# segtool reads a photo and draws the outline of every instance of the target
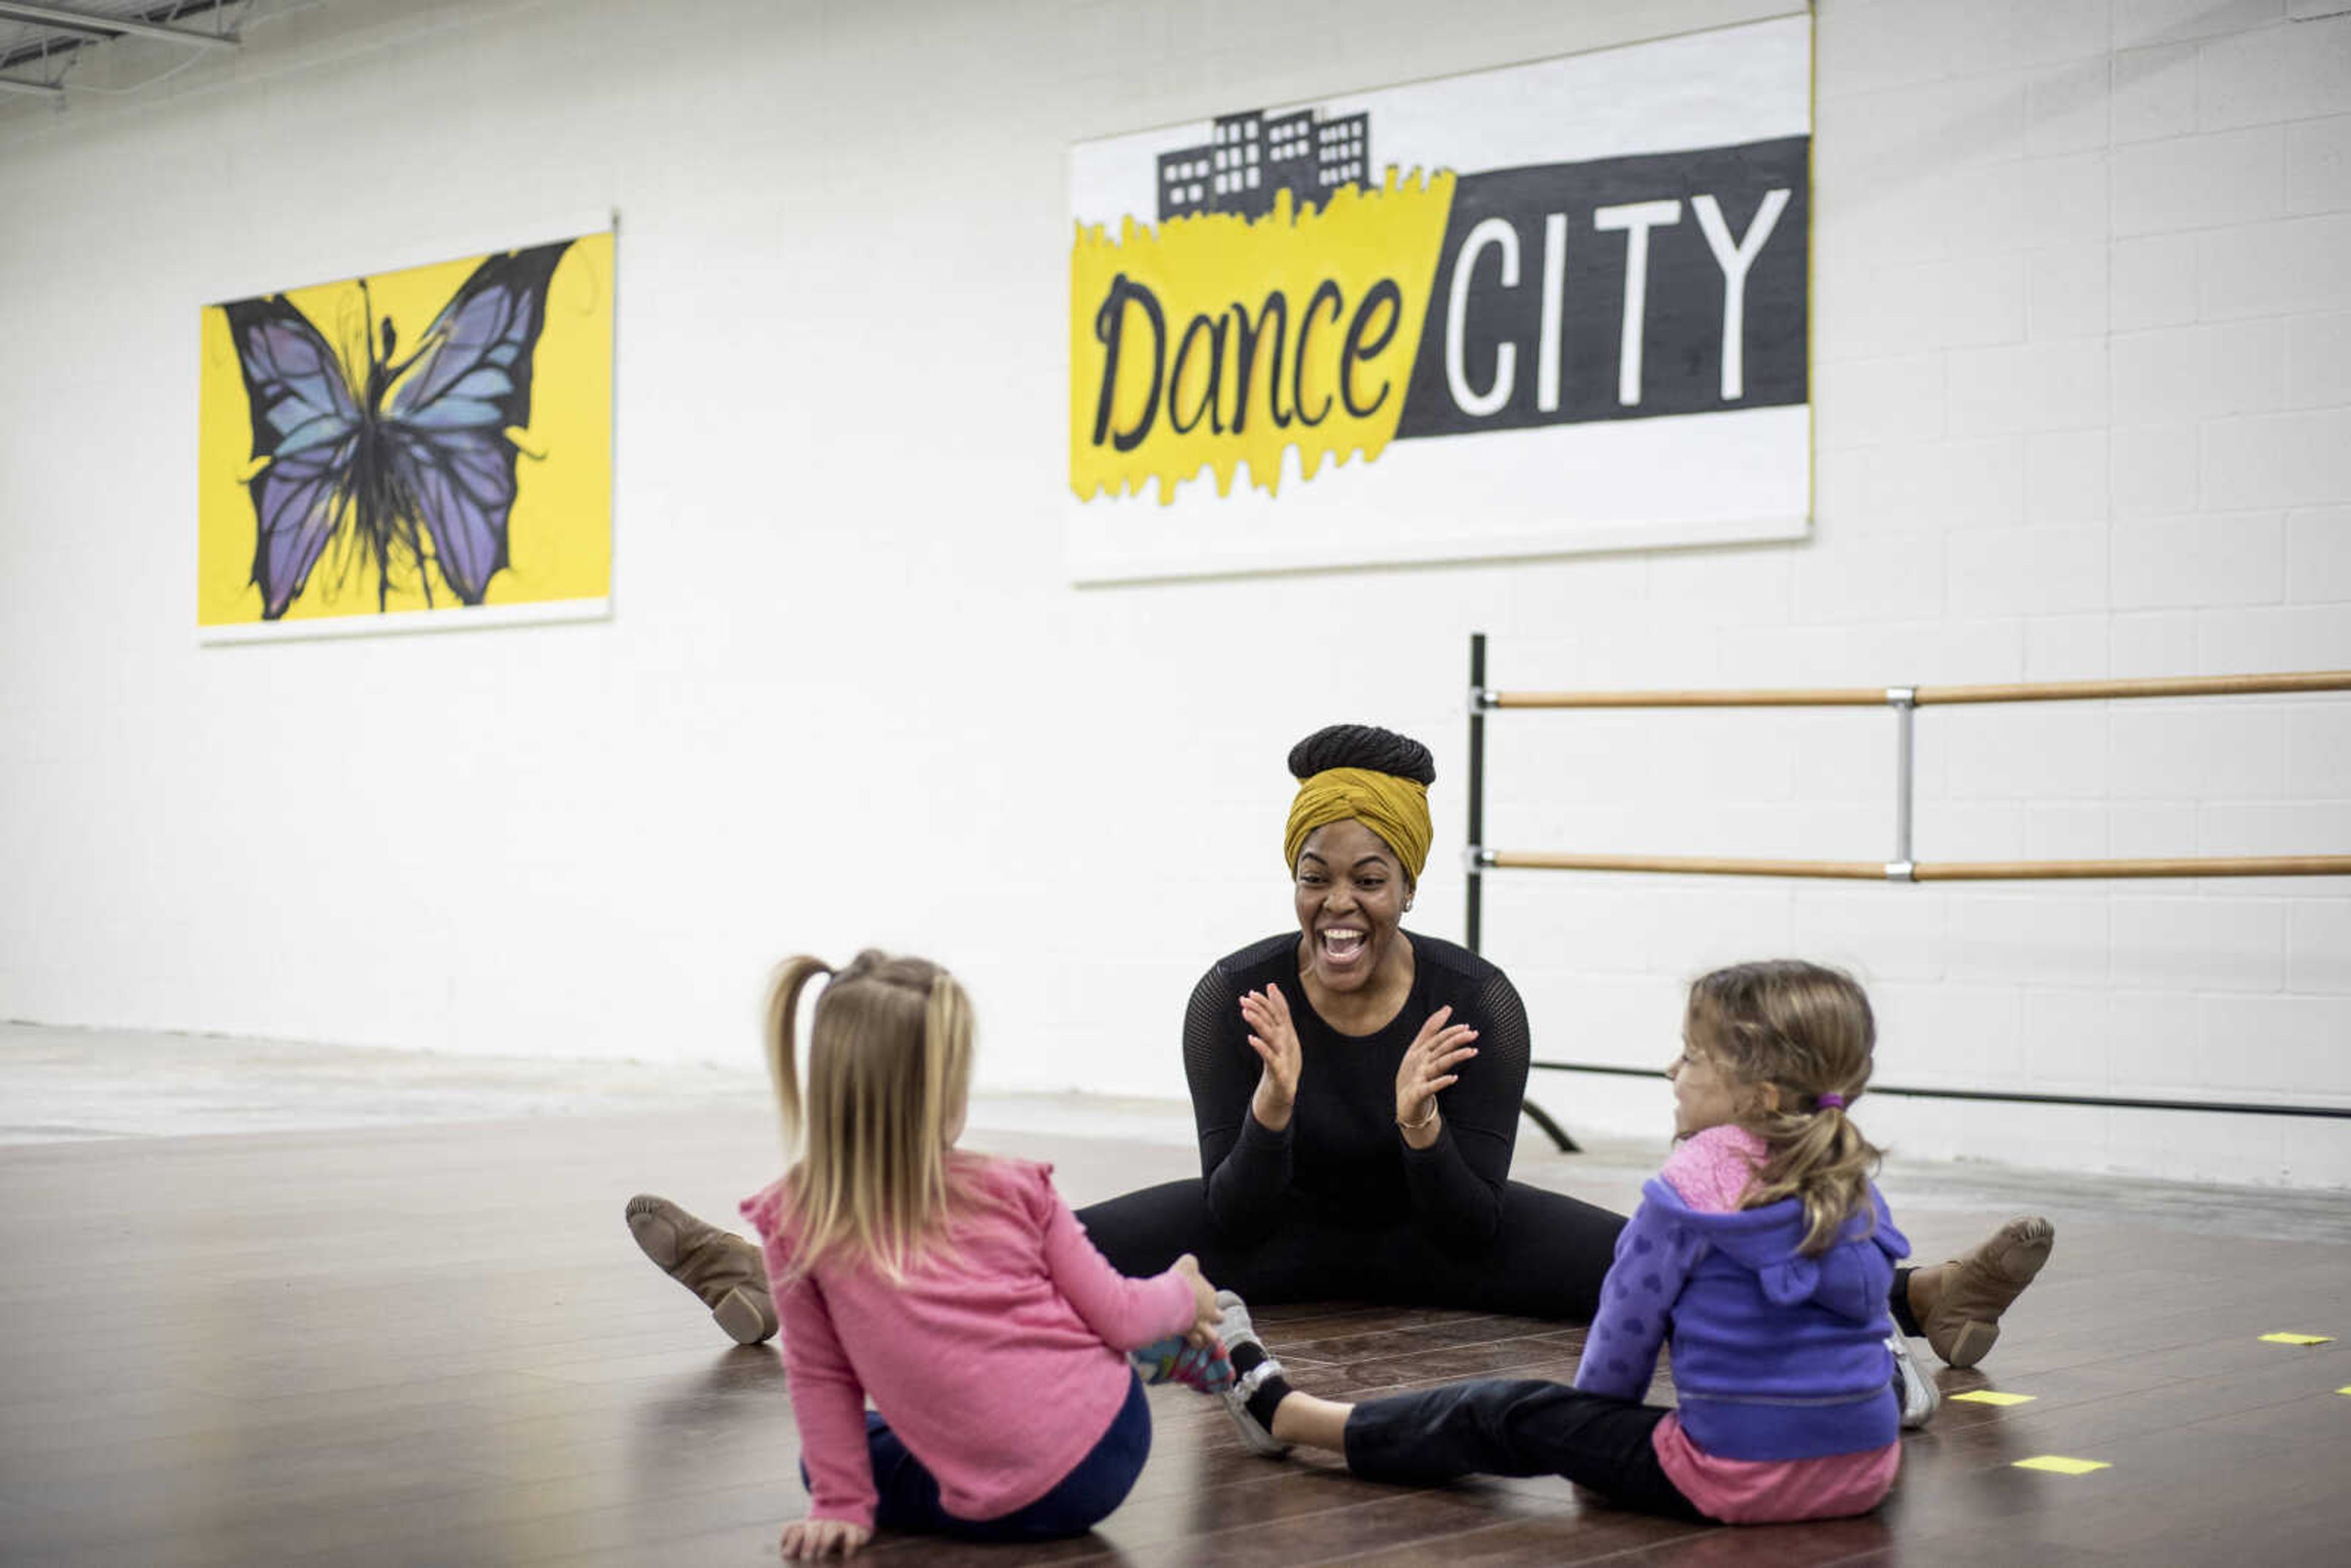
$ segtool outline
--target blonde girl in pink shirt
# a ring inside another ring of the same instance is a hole
[[[1147,1458],[1152,1426],[1132,1352],[1155,1375],[1213,1389],[1231,1376],[1213,1335],[1220,1308],[1189,1254],[1151,1279],[1127,1279],[1104,1262],[1040,1164],[960,1151],[975,1026],[962,987],[933,962],[866,951],[840,971],[805,956],[786,962],[775,981],[766,1034],[788,1145],[801,1145],[800,1161],[741,1207],[759,1238],[774,1290],[810,1505],[780,1538],[786,1558],[852,1554],[880,1528],[986,1541],[1026,1541],[1081,1534],[1120,1504]],[[814,1005],[803,1095],[796,1068],[796,1019],[803,988],[818,975],[831,977]]]

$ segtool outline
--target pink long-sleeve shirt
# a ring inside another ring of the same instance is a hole
[[[1052,1185],[1049,1165],[951,1153],[949,1184],[958,1196],[945,1242],[918,1258],[897,1284],[867,1265],[828,1260],[776,1294],[794,1411],[811,1485],[810,1517],[872,1526],[876,1499],[862,1414],[867,1398],[937,1480],[943,1507],[960,1519],[993,1520],[1039,1500],[1067,1476],[1103,1437],[1127,1396],[1133,1375],[1123,1353],[1191,1327],[1196,1308],[1191,1285],[1174,1271],[1132,1281],[1110,1268]],[[740,1210],[760,1236],[770,1279],[790,1279],[797,1230],[780,1180],[744,1201]]]

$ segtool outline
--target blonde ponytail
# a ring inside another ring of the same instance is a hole
[[[1802,1197],[1807,1228],[1799,1250],[1817,1256],[1835,1241],[1854,1214],[1870,1212],[1869,1184],[1882,1156],[1840,1108],[1762,1117],[1758,1127],[1771,1150],[1744,1201],[1744,1207],[1761,1207],[1792,1195]]]
[[[1836,1241],[1855,1216],[1871,1214],[1870,1181],[1883,1156],[1845,1113],[1846,1103],[1861,1095],[1873,1069],[1875,1019],[1865,991],[1844,972],[1797,960],[1775,960],[1730,967],[1700,977],[1690,992],[1685,1032],[1694,1046],[1721,1062],[1727,1074],[1741,1085],[1771,1086],[1775,1103],[1756,1103],[1739,1120],[1765,1140],[1767,1157],[1741,1202],[1751,1209],[1793,1196],[1802,1199],[1807,1228],[1799,1249],[1816,1256]]]
[[[804,1275],[828,1256],[872,1265],[895,1282],[917,1256],[940,1238],[956,1197],[946,1156],[967,1090],[974,1025],[968,998],[950,974],[929,961],[867,950],[838,972],[811,957],[794,957],[778,967],[767,1015],[768,1057],[788,1150],[800,1154],[786,1182],[797,1222],[792,1274]],[[810,1029],[804,1096],[795,1078],[795,1023],[801,989],[819,972],[831,977],[817,1001]]]
[[[796,1021],[799,997],[808,981],[818,974],[831,976],[834,970],[819,959],[799,955],[780,965],[771,983],[765,1033],[766,1061],[776,1095],[786,1147],[798,1145],[802,1129],[802,1103],[796,1074]]]

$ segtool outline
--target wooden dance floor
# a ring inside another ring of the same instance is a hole
[[[692,1564],[772,1563],[778,1529],[802,1508],[788,1386],[773,1349],[731,1347],[690,1298],[640,1259],[620,1219],[630,1193],[655,1189],[716,1215],[775,1168],[771,1123],[757,1103],[737,1109],[22,1145],[0,1152],[0,1563],[35,1564]],[[1693,1528],[1611,1511],[1552,1478],[1405,1490],[1357,1481],[1324,1457],[1263,1461],[1242,1451],[1216,1404],[1176,1388],[1152,1391],[1156,1448],[1134,1495],[1090,1538],[1028,1551],[879,1537],[868,1552],[891,1563],[1399,1564],[2229,1564],[2232,1568],[2351,1561],[2351,1254],[2341,1198],[2055,1180],[2034,1194],[2061,1224],[2057,1253],[1980,1372],[1939,1374],[1947,1396],[1981,1389],[2029,1397],[2012,1406],[1956,1402],[1906,1444],[1903,1480],[1878,1516],[1829,1524],[1742,1530]],[[1353,1396],[1487,1374],[1571,1377],[1583,1331],[1513,1318],[1333,1306],[1260,1312],[1270,1343],[1308,1390]],[[981,1134],[975,1145],[1055,1159],[1063,1190],[1078,1204],[1190,1167],[1182,1148],[1027,1134]],[[1887,1182],[1897,1217],[1927,1259],[1944,1256],[2024,1203],[1901,1168]],[[1640,1172],[1547,1155],[1530,1127],[1519,1175],[1623,1207]],[[2040,1455],[2105,1465],[2081,1475],[2016,1468]],[[2278,1332],[2335,1337],[2311,1347],[2263,1342]]]

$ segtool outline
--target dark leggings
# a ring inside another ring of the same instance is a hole
[[[948,1512],[942,1504],[937,1480],[876,1411],[864,1416],[875,1490],[877,1527],[896,1531],[945,1535],[964,1540],[996,1542],[1031,1542],[1082,1535],[1119,1506],[1139,1475],[1151,1448],[1152,1421],[1140,1381],[1131,1378],[1128,1396],[1109,1428],[1086,1457],[1045,1496],[1008,1514],[984,1521],[967,1520]],[[804,1487],[810,1483],[806,1462],[799,1468]]]
[[[1548,1319],[1587,1321],[1593,1315],[1624,1218],[1571,1197],[1511,1182],[1505,1186],[1499,1230],[1480,1247],[1455,1247],[1410,1222],[1381,1227],[1348,1227],[1296,1207],[1261,1239],[1241,1244],[1228,1238],[1207,1209],[1201,1180],[1187,1178],[1133,1192],[1078,1211],[1090,1237],[1113,1267],[1131,1277],[1158,1273],[1184,1252],[1195,1253],[1206,1277],[1257,1303],[1346,1299],[1494,1312]]]
[[[1377,1399],[1354,1406],[1344,1426],[1344,1454],[1351,1469],[1366,1479],[1435,1486],[1471,1473],[1517,1477],[1556,1474],[1599,1492],[1621,1506],[1685,1521],[1706,1519],[1667,1476],[1655,1453],[1654,1431],[1667,1411],[1553,1383],[1532,1380],[1482,1380]]]
[[[1450,1248],[1410,1222],[1384,1228],[1348,1228],[1298,1208],[1256,1242],[1239,1243],[1228,1239],[1206,1206],[1204,1182],[1189,1177],[1123,1195],[1078,1210],[1078,1217],[1104,1257],[1121,1272],[1140,1278],[1160,1272],[1185,1252],[1194,1253],[1208,1279],[1254,1302],[1271,1303],[1343,1299],[1504,1312],[1540,1318],[1589,1322],[1625,1218],[1574,1198],[1512,1182],[1505,1185],[1502,1222],[1495,1238],[1479,1249]],[[1888,1303],[1898,1328],[1916,1338],[1923,1333],[1908,1306],[1907,1286],[1914,1269],[1896,1270]]]

